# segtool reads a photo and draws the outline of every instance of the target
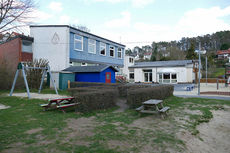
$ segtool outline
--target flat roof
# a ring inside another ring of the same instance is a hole
[[[119,72],[118,71],[115,67],[108,65],[100,65],[96,66],[71,66],[61,71],[77,72],[81,73],[86,72],[101,72],[108,68],[112,68],[115,72]]]
[[[71,26],[67,25],[30,25],[30,27],[65,27],[73,29],[78,31],[81,32],[91,35],[97,37],[101,39],[103,39],[107,41],[109,41],[115,44],[125,47],[125,45],[118,43],[108,39],[102,37],[88,32],[83,31]]]
[[[169,61],[162,61],[146,62],[137,62],[133,65],[128,68],[134,68],[149,67],[159,67],[174,66],[184,66],[188,64],[192,64],[193,62],[193,60],[173,60]]]

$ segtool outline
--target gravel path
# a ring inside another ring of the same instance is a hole
[[[70,97],[68,96],[63,95],[51,94],[42,94],[34,93],[30,93],[31,98],[34,99],[45,99],[43,100],[54,99],[59,98]],[[28,93],[13,93],[13,95],[11,96],[21,97],[25,98],[23,97],[28,97],[27,94]]]

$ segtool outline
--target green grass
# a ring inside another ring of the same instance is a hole
[[[196,136],[199,132],[196,128],[200,123],[207,122],[213,117],[211,110],[223,109],[225,104],[230,106],[230,101],[193,98],[185,98],[171,97],[165,100],[165,105],[170,106],[170,115],[164,120],[159,119],[161,118],[147,115],[140,117],[136,111],[132,110],[127,110],[123,112],[115,112],[117,107],[111,109],[92,112],[92,113],[83,114],[75,113],[74,110],[70,110],[65,113],[57,110],[43,111],[39,104],[47,103],[47,101],[35,99],[30,100],[23,98],[0,96],[0,103],[11,107],[8,109],[0,110],[0,152],[6,149],[16,148],[18,152],[88,152],[109,152],[140,152],[144,146],[148,145],[154,148],[156,152],[167,152],[167,147],[169,147],[176,152],[184,152],[185,146],[184,142],[176,137],[176,133],[182,128],[189,131]],[[82,117],[94,117],[95,124],[92,129],[93,134],[92,136],[78,137],[70,137],[68,141],[63,140],[72,132],[78,132],[76,131],[66,131],[67,125],[66,121],[71,118],[77,119]],[[117,141],[126,144],[127,146],[118,146],[114,148],[109,147],[109,141]],[[139,120],[145,119],[146,117],[151,119],[151,124],[145,121],[142,126],[133,125],[133,123]],[[191,114],[181,111],[185,109],[185,108],[191,110],[199,110],[202,114]],[[186,125],[182,125],[174,120],[174,117],[180,117],[186,121]],[[37,129],[40,128],[43,130],[28,135],[27,131],[33,129]],[[74,143],[77,141],[89,142],[88,146]],[[23,143],[17,147],[13,146],[18,143]],[[44,93],[50,93],[51,91],[47,89]],[[188,116],[188,120],[184,119],[184,116]]]
[[[212,74],[210,74],[211,79],[212,78],[216,78],[222,75],[225,75],[225,68],[215,68],[215,69]]]

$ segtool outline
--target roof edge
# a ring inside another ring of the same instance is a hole
[[[81,32],[91,35],[97,37],[101,39],[103,39],[107,41],[109,41],[116,44],[121,46],[126,47],[124,44],[118,43],[114,41],[110,40],[106,38],[104,38],[100,36],[87,32],[81,30],[71,26],[67,25],[30,25],[30,27],[65,27],[73,29],[78,31]]]

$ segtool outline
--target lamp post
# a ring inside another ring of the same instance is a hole
[[[205,54],[206,52],[206,50],[202,50],[204,51],[200,50],[200,48],[199,46],[199,50],[195,50],[196,54],[197,52],[199,56],[199,65],[198,70],[199,68],[198,75],[198,95],[200,95],[200,80],[201,76],[200,72],[201,62],[201,56],[200,58],[201,54]],[[207,55],[206,57],[206,83],[207,81]]]

